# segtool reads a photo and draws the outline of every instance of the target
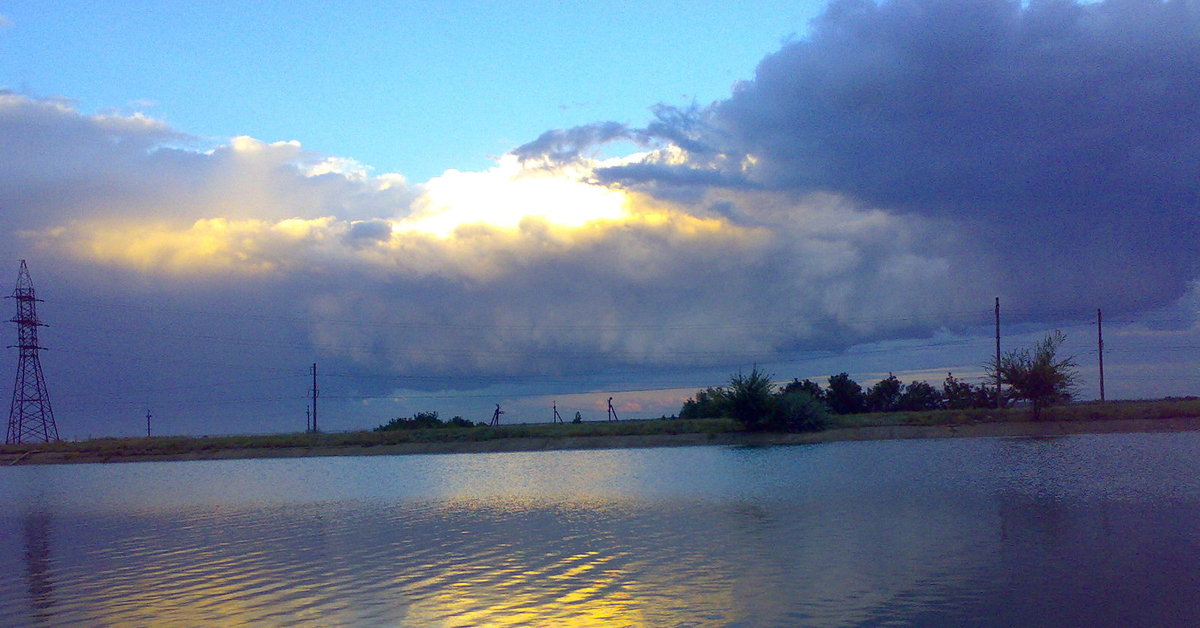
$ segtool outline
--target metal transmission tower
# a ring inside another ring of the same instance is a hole
[[[35,303],[42,300],[36,298],[25,260],[21,260],[19,273],[13,294],[7,298],[16,299],[18,307],[17,316],[10,321],[18,324],[18,344],[8,347],[20,349],[18,367],[13,392],[6,440],[7,444],[58,441],[59,437],[52,411],[38,353],[37,327],[46,326],[37,319]]]

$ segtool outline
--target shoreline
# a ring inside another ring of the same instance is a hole
[[[694,446],[753,446],[796,445],[871,440],[895,440],[945,438],[1015,437],[1050,437],[1080,434],[1137,433],[1200,431],[1200,416],[1158,419],[1108,419],[1053,421],[1014,421],[927,425],[900,425],[833,428],[818,432],[790,433],[769,433],[747,432],[622,435],[531,437],[514,437],[475,441],[433,442],[408,442],[399,444],[228,448],[159,454],[145,453],[96,453],[63,451],[7,453],[0,454],[0,466],[205,460],[341,456],[482,453]]]

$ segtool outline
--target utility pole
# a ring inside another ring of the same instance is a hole
[[[614,408],[612,404],[613,397],[608,397],[608,421],[614,421],[619,420],[617,413]]]
[[[1000,409],[1003,405],[1001,369],[1000,326],[1000,300],[997,296],[995,299],[995,329],[996,351],[995,357],[996,375],[996,407]]]
[[[151,421],[152,415],[149,409],[147,409],[146,416],[146,434],[147,438],[151,437]]]
[[[311,423],[311,406],[306,406],[306,432],[312,432]]]
[[[500,405],[496,403],[496,408],[494,412],[493,416],[489,425],[493,427],[499,426],[500,422],[500,416],[505,413],[501,409]]]
[[[18,343],[8,348],[19,348],[19,358],[10,411],[6,440],[7,445],[34,442],[55,442],[59,438],[40,362],[37,329],[46,325],[39,320],[36,313],[36,303],[42,300],[36,297],[25,260],[21,260],[17,281],[12,295],[8,297],[17,300],[17,316],[9,321],[18,324]]]
[[[313,363],[311,367],[312,382],[311,397],[311,427],[310,431],[314,433],[318,432],[317,415],[317,400],[319,396],[319,392],[317,380],[317,364]]]
[[[557,408],[556,401],[553,401],[553,418],[552,423],[562,423],[564,422]]]
[[[1099,383],[1100,401],[1105,402],[1105,396],[1104,363],[1103,357],[1104,353],[1104,345],[1102,329],[1102,314],[1101,309],[1097,309],[1098,348],[1099,360]]]

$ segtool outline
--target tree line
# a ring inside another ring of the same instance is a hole
[[[798,431],[823,428],[830,416],[871,412],[919,411],[1003,407],[1019,401],[1029,401],[1036,421],[1046,405],[1072,401],[1078,384],[1077,367],[1073,357],[1059,358],[1057,353],[1066,336],[1056,331],[1030,349],[1017,349],[1004,354],[985,365],[988,377],[1002,385],[1004,391],[998,395],[996,389],[963,381],[948,373],[940,389],[920,379],[904,384],[892,374],[865,389],[844,372],[830,376],[824,386],[809,379],[795,380],[776,388],[771,376],[755,366],[749,374],[734,374],[727,385],[702,389],[683,404],[678,417],[685,419],[732,417],[749,429]]]
[[[809,379],[796,379],[777,387],[772,376],[755,366],[749,374],[737,373],[731,377],[728,385],[704,388],[684,402],[678,415],[679,419],[694,419],[732,417],[748,430],[803,431],[823,429],[831,416],[872,412],[921,411],[1003,407],[1019,401],[1029,401],[1036,421],[1045,406],[1073,400],[1078,381],[1077,366],[1073,357],[1059,358],[1057,353],[1066,336],[1056,330],[1030,349],[1013,350],[986,364],[985,369],[990,380],[1000,382],[1005,390],[998,396],[996,389],[963,381],[949,372],[939,388],[919,379],[903,384],[893,373],[865,389],[845,372],[830,376],[824,386]],[[466,420],[459,416],[443,422],[436,411],[422,411],[411,417],[397,417],[374,429],[381,431],[452,427],[480,427],[488,424]],[[582,422],[578,412],[573,423]]]

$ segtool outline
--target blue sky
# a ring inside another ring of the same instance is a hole
[[[74,437],[140,433],[149,408],[170,434],[301,430],[312,362],[322,371],[322,425],[331,430],[363,429],[424,409],[484,421],[499,402],[514,420],[547,420],[554,401],[565,415],[602,419],[609,394],[628,419],[673,414],[690,393],[759,364],[782,381],[848,372],[866,385],[888,374],[940,383],[947,371],[976,382],[993,350],[992,302],[1002,298],[1005,350],[1026,345],[1061,327],[1080,362],[1084,399],[1097,396],[1094,312],[1105,310],[1107,392],[1113,398],[1195,394],[1200,387],[1194,355],[1200,343],[1200,258],[1195,249],[1200,181],[1200,13],[1184,2],[842,1],[830,3],[377,3],[334,6],[318,3],[10,3],[0,8],[0,292],[7,292],[3,260],[28,259],[47,322],[44,363],[63,434]]]
[[[705,104],[727,95],[733,82],[750,77],[757,62],[787,38],[803,33],[821,5],[817,2],[700,3],[660,1],[628,3],[540,2],[382,2],[336,3],[303,1],[227,3],[165,2],[8,2],[2,12],[10,24],[0,37],[0,84],[32,95],[72,98],[83,111],[142,111],[191,134],[218,142],[241,134],[267,141],[299,140],[310,149],[355,159],[379,172],[397,172],[420,182],[448,169],[473,170],[550,128],[567,128],[601,119],[641,124],[654,104]]]

